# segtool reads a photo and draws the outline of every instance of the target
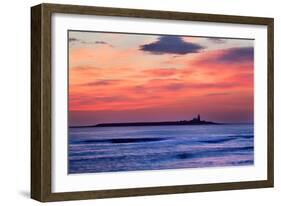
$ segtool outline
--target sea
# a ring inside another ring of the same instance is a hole
[[[254,165],[254,133],[253,124],[223,124],[221,125],[196,125],[162,126],[144,126],[112,127],[89,127],[69,128],[68,153],[68,174],[131,171],[172,169],[237,166]]]

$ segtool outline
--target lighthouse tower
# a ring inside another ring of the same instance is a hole
[[[200,114],[198,114],[197,119],[198,121],[202,121],[200,119]]]

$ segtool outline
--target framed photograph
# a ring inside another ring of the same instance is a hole
[[[42,202],[147,195],[149,195],[273,187],[274,172],[273,163],[274,146],[273,141],[273,19],[269,18],[174,12],[50,4],[41,4],[31,8],[31,111],[31,197]]]

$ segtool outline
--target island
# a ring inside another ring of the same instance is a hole
[[[72,128],[75,127],[118,127],[137,126],[163,126],[182,125],[218,125],[222,123],[218,123],[209,121],[201,120],[200,115],[199,113],[196,117],[191,120],[170,121],[152,122],[133,122],[115,123],[102,123],[94,125],[82,126],[71,126]]]

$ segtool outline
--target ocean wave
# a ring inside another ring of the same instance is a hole
[[[167,138],[116,138],[112,139],[98,139],[84,140],[75,142],[75,144],[80,144],[103,143],[124,144],[122,143],[136,143],[149,142],[162,141],[166,139]]]

